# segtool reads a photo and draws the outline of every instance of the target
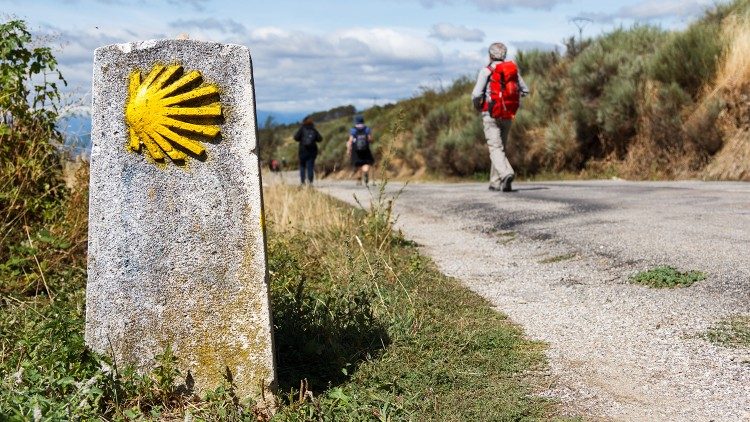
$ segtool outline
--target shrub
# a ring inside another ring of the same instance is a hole
[[[698,151],[686,142],[687,138],[683,128],[681,111],[692,104],[690,96],[678,85],[674,82],[666,85],[658,82],[647,82],[643,92],[643,99],[638,110],[638,136],[628,152],[627,164],[624,169],[627,176],[638,179],[673,176],[680,169],[685,170],[689,162],[694,162]]]
[[[636,26],[629,30],[619,29],[596,40],[577,57],[571,66],[569,75],[571,87],[568,106],[573,114],[579,140],[583,143],[583,151],[585,155],[592,158],[612,156],[622,158],[627,150],[628,145],[636,132],[637,110],[641,82],[653,55],[653,51],[661,45],[666,36],[665,32],[657,28],[648,26]]]
[[[519,51],[516,57],[516,62],[522,75],[528,74],[541,75],[549,74],[552,70],[562,59],[561,54],[557,51],[543,51],[535,49],[524,52],[525,51]]]
[[[667,41],[658,49],[649,69],[650,76],[656,80],[666,84],[675,83],[694,98],[699,95],[701,88],[715,79],[718,61],[725,44],[722,39],[720,22],[712,21],[698,21],[683,32],[675,32],[670,34]]]
[[[58,89],[55,79],[65,82],[57,70],[57,63],[48,47],[30,48],[32,38],[23,21],[15,20],[0,24],[0,154],[3,158],[0,167],[0,264],[8,261],[12,248],[28,237],[43,224],[58,216],[60,209],[59,205],[66,192],[61,178],[62,167],[54,144],[62,144],[62,135],[56,130]]]
[[[562,114],[550,123],[545,129],[544,136],[545,156],[542,160],[547,170],[558,172],[566,170],[577,170],[581,159],[579,149],[579,145],[575,137],[575,126],[570,116],[566,114]]]

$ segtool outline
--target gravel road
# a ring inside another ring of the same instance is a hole
[[[516,183],[514,193],[489,192],[484,184],[407,184],[396,203],[397,227],[433,258],[444,273],[454,276],[525,328],[527,336],[549,343],[549,388],[539,393],[559,400],[565,412],[606,420],[679,421],[750,421],[750,351],[714,345],[700,335],[723,317],[750,313],[750,183],[588,181],[584,182]],[[657,265],[671,265],[683,270],[705,271],[707,279],[685,289],[652,289],[627,282],[630,275]],[[318,189],[352,204],[354,195],[367,202],[369,191],[350,182],[320,182]],[[403,186],[391,183],[387,190],[392,193]]]

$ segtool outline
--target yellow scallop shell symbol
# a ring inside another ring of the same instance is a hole
[[[199,71],[182,72],[182,67],[178,65],[166,65],[155,64],[143,81],[140,70],[135,70],[131,73],[129,83],[129,94],[126,107],[125,118],[129,128],[129,148],[134,151],[140,151],[141,145],[145,146],[148,154],[155,160],[163,160],[165,155],[174,160],[186,160],[188,152],[201,157],[206,151],[199,141],[214,138],[220,134],[220,127],[214,123],[222,116],[221,106],[218,100],[219,90],[215,85],[201,84],[202,77]]]

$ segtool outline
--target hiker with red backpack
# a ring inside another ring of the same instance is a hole
[[[369,167],[374,164],[374,158],[370,149],[370,145],[373,141],[373,137],[371,129],[365,125],[363,116],[357,115],[354,120],[355,126],[351,128],[347,144],[347,153],[350,155],[352,164],[355,169],[358,185],[363,182],[366,187],[369,182]]]
[[[318,152],[317,143],[321,142],[322,138],[320,134],[315,127],[312,117],[308,116],[303,119],[302,125],[294,135],[294,140],[299,143],[299,159],[301,184],[304,185],[307,177],[308,184],[313,184],[314,172],[314,164]]]
[[[520,97],[528,95],[529,91],[519,73],[517,65],[512,61],[506,61],[507,47],[501,42],[490,44],[489,51],[490,64],[480,70],[475,87],[472,92],[472,101],[476,110],[482,113],[483,128],[489,151],[491,163],[489,190],[508,192],[512,191],[511,184],[515,176],[514,171],[505,154],[505,147],[513,120],[520,105]]]

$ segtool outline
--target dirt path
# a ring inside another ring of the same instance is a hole
[[[501,194],[487,191],[485,184],[415,184],[407,186],[397,201],[398,227],[436,261],[443,272],[458,278],[524,327],[529,337],[549,342],[550,389],[542,393],[557,398],[569,412],[603,419],[655,421],[727,421],[750,420],[750,351],[715,346],[699,336],[715,322],[729,315],[750,313],[750,184],[685,182],[663,183],[598,182],[516,184],[516,192]],[[656,265],[671,265],[684,270],[702,270],[708,279],[684,289],[651,289],[629,284],[629,275]],[[367,202],[368,191],[351,183],[321,183],[319,189],[351,203],[354,195]]]

